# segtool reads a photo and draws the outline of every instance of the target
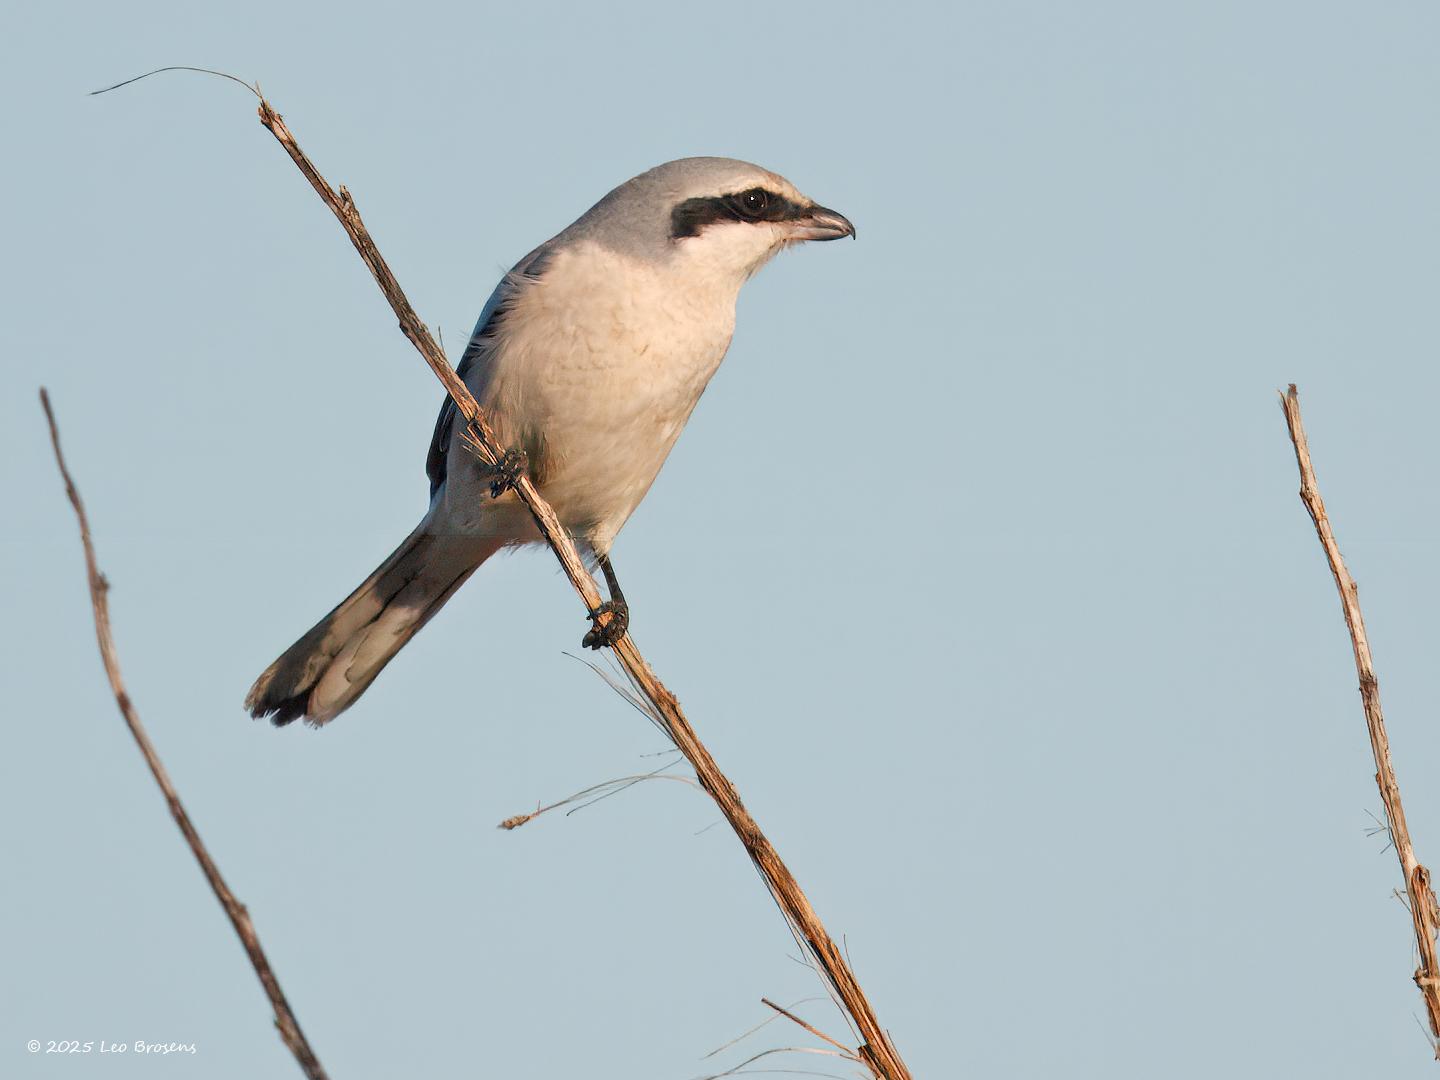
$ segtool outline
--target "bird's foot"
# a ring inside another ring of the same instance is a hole
[[[582,647],[598,650],[603,647],[614,645],[627,631],[629,618],[628,605],[622,600],[606,600],[589,614],[593,624],[582,640]]]
[[[525,473],[528,463],[526,454],[521,450],[512,448],[506,450],[498,462],[490,468],[491,481],[490,486],[491,498],[498,498],[506,491],[513,488]]]

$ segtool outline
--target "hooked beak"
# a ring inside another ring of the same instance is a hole
[[[826,241],[848,236],[854,238],[856,234],[855,227],[846,217],[838,212],[822,206],[813,205],[799,212],[789,223],[789,239],[797,241]]]

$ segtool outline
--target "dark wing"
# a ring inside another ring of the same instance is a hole
[[[528,282],[537,279],[543,272],[547,249],[542,247],[529,255],[501,280],[485,304],[468,344],[457,367],[457,374],[479,401],[484,399],[483,387],[489,381],[487,368],[496,338],[502,330],[507,309]],[[426,472],[430,482],[430,495],[432,499],[445,481],[448,453],[458,423],[463,426],[463,420],[453,400],[447,395],[440,409],[426,461]]]

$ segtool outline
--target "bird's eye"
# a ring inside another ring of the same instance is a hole
[[[759,188],[755,188],[742,193],[738,198],[739,209],[748,217],[758,217],[765,213],[768,205],[768,196],[766,190]]]

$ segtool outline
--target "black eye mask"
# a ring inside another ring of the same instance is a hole
[[[809,212],[810,207],[800,205],[777,193],[761,188],[754,188],[723,196],[686,199],[673,209],[671,217],[671,239],[678,239],[696,236],[708,225],[719,222],[733,221],[748,222],[777,222],[798,218]]]

